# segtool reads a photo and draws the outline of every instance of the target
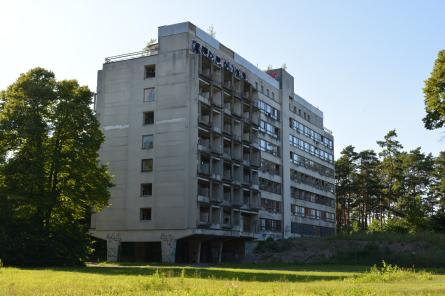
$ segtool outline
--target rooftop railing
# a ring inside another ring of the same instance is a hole
[[[136,58],[154,55],[158,54],[158,50],[152,50],[146,51],[147,50],[143,51],[135,52],[123,54],[107,57],[105,59],[105,63],[109,63],[127,60],[131,59]]]

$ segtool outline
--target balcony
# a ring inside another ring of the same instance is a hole
[[[251,141],[251,132],[250,125],[249,125],[245,123],[244,125],[243,123],[243,132],[242,139],[243,141],[249,143],[250,145]]]
[[[210,199],[210,184],[208,181],[199,179],[201,180],[198,180],[198,201],[200,202],[204,202],[208,203]]]
[[[251,150],[250,165],[259,168],[261,165],[261,153],[259,149],[253,148]]]
[[[233,134],[232,133],[232,120],[230,116],[225,115],[223,121],[223,132],[229,135]]]
[[[198,119],[199,123],[203,124],[207,126],[210,126],[211,122],[210,123],[211,111],[210,106],[206,105],[202,103],[199,103],[199,115]]]
[[[242,93],[244,99],[249,100],[251,99],[251,87],[249,83],[244,83],[244,85]]]
[[[222,161],[221,159],[212,157],[211,162],[211,178],[218,181],[221,181],[223,172],[223,166]]]
[[[210,137],[211,137],[209,132],[205,130],[201,129],[199,129],[198,132],[198,150],[200,151],[209,152],[210,150]]]
[[[237,98],[233,98],[232,103],[232,114],[236,116],[241,117],[242,115],[242,105],[241,100]]]
[[[243,176],[242,178],[243,171],[242,173],[242,167],[238,165],[233,165],[233,170],[232,183],[236,185],[241,185],[242,180]]]
[[[235,76],[233,86],[233,90],[236,96],[241,97],[242,92],[243,88],[243,82],[237,78]]]
[[[242,109],[243,114],[242,112],[242,114],[243,120],[249,123],[250,123],[251,117],[251,115],[250,106],[246,104],[243,104]]]
[[[212,130],[215,132],[220,133],[222,132],[222,113],[216,110],[212,110],[211,115]]]
[[[212,87],[212,104],[213,104],[219,107],[222,107],[222,92],[220,88],[216,87]]]
[[[232,226],[232,215],[230,209],[223,209],[222,222],[222,227],[225,228],[231,228]]]
[[[248,214],[246,213],[242,213],[241,218],[241,231],[245,233],[253,234],[258,232],[258,224],[257,215]]]
[[[261,207],[261,203],[260,200],[261,200],[259,191],[253,191],[251,197],[250,201],[249,208],[250,209],[254,211],[258,211]]]
[[[222,197],[223,193],[222,185],[220,183],[216,182],[212,182],[211,185],[211,191],[210,202],[215,203],[221,203],[223,199]]]
[[[256,109],[253,109],[251,112],[251,123],[255,125],[255,126],[259,126],[260,118],[260,111]]]
[[[232,80],[232,73],[230,71],[224,70],[223,77],[223,86],[226,88],[231,90],[233,85]]]
[[[226,205],[230,205],[232,200],[232,190],[230,185],[223,185],[223,203]]]
[[[243,165],[248,166],[250,166],[251,159],[250,154],[250,148],[245,146],[243,146]]]
[[[223,167],[223,179],[228,181],[232,181],[232,165],[228,162],[224,162]]]
[[[256,128],[252,128],[251,131],[250,144],[257,149],[259,149],[259,133],[257,129]]]
[[[198,168],[198,173],[204,175],[209,175],[210,173],[210,159],[208,156],[204,155],[200,155],[199,158],[200,158]]]
[[[242,189],[239,187],[235,187],[233,190],[232,202],[232,206],[236,207],[240,207],[242,204]]]
[[[230,139],[224,138],[223,141],[223,157],[226,159],[231,159],[232,157],[232,141]]]
[[[230,115],[231,114],[232,106],[232,98],[230,94],[226,92],[224,92],[223,95],[224,111],[225,113]]]
[[[249,207],[251,191],[249,190],[244,189],[243,191],[242,200],[242,208],[248,209]]]
[[[222,138],[220,135],[216,134],[212,134],[211,137],[211,143],[210,148],[211,152],[212,152],[219,155],[222,154]]]
[[[233,120],[232,131],[232,135],[233,139],[237,141],[241,141],[242,139],[242,126],[241,122],[237,120]]]
[[[211,207],[211,221],[212,227],[219,227],[221,223],[221,212],[220,208]]]
[[[245,185],[249,186],[251,183],[251,173],[249,169],[244,168],[243,171],[243,180],[242,184]]]
[[[232,155],[232,159],[238,161],[242,161],[242,148],[241,144],[237,142],[233,142]]]
[[[209,105],[210,105],[210,84],[200,79],[199,82],[199,100]]]
[[[211,70],[212,64],[211,60],[206,57],[202,56],[201,57],[199,70],[199,74],[204,76],[207,78],[211,79]]]
[[[222,69],[219,67],[215,65],[213,65],[213,70],[211,75],[213,83],[219,85],[221,85],[222,77]]]
[[[259,190],[259,178],[258,171],[253,171],[252,169],[251,174],[251,188],[257,190]]]
[[[200,207],[199,216],[198,226],[199,225],[205,227],[211,226],[210,225],[210,208],[208,207]]]

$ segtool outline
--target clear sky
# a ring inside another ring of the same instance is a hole
[[[426,131],[421,120],[424,115],[424,108],[422,88],[439,50],[445,48],[445,1],[438,0],[398,1],[308,1],[147,1],[79,1],[38,1],[2,0],[0,4],[0,89],[4,89],[22,73],[33,67],[40,66],[54,71],[58,79],[75,78],[95,91],[97,71],[107,56],[141,50],[151,37],[157,37],[157,26],[189,21],[205,30],[213,24],[217,39],[263,70],[269,65],[278,67],[286,62],[288,71],[295,77],[295,91],[324,112],[326,126],[334,132],[336,155],[347,145],[351,144],[360,149],[377,148],[375,141],[381,139],[391,129],[396,129],[405,148],[410,149],[420,146],[426,151],[435,154],[445,149],[444,131]]]

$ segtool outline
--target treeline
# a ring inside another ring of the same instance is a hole
[[[391,130],[382,141],[377,142],[382,149],[378,152],[371,150],[355,151],[354,146],[348,146],[341,151],[341,156],[336,162],[337,229],[339,233],[359,231],[381,231],[412,232],[423,230],[445,231],[445,152],[441,152],[436,158],[431,154],[426,154],[419,148],[409,151],[404,151],[403,147],[397,139],[397,131]]]

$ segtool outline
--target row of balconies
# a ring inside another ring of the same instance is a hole
[[[204,104],[199,104],[199,111],[198,122],[210,128],[215,132],[219,133],[223,133],[234,138],[235,140],[242,141],[240,140],[250,143],[258,144],[258,138],[259,132],[255,125],[251,125],[250,122],[243,122],[226,114],[223,114],[217,110],[213,109],[213,110],[208,106]]]
[[[238,186],[233,186],[232,185],[206,179],[198,179],[198,201],[202,203],[222,204],[222,205],[254,211],[258,211],[261,206],[261,201],[260,192],[257,190],[252,190]]]
[[[199,208],[199,214],[198,225],[202,227],[209,227],[213,229],[231,229],[234,231],[238,231],[248,233],[257,233],[259,228],[258,214],[247,213],[232,209],[224,207],[212,206],[201,204]]]
[[[258,95],[258,91],[253,88],[251,84],[236,77],[229,71],[218,66],[211,62],[208,58],[201,56],[199,66],[199,74],[205,78],[212,81],[216,85],[223,87],[228,90],[233,92],[237,96],[242,97],[246,99],[251,99]]]
[[[210,113],[210,104],[218,108],[221,108],[225,114],[232,115],[241,118],[246,122],[250,122],[255,125],[259,125],[260,111],[256,104],[252,104],[249,102],[242,102],[239,98],[233,97],[228,93],[216,87],[212,87],[204,81],[200,80],[199,83],[199,97],[200,101],[207,104],[208,113]],[[203,109],[203,116],[207,115],[207,110]]]
[[[258,143],[251,146],[243,144],[242,143],[223,136],[217,133],[208,131],[203,129],[198,129],[198,151],[209,152],[219,155],[222,155],[226,159],[241,162],[246,166],[260,167],[261,163],[261,154],[258,148]]]
[[[210,177],[214,180],[220,181],[223,180],[231,182],[235,185],[243,185],[250,186],[254,189],[258,189],[259,183],[259,178],[257,170],[251,170],[249,165],[245,166],[240,165],[217,157],[201,153],[200,152],[198,160],[198,174]]]

